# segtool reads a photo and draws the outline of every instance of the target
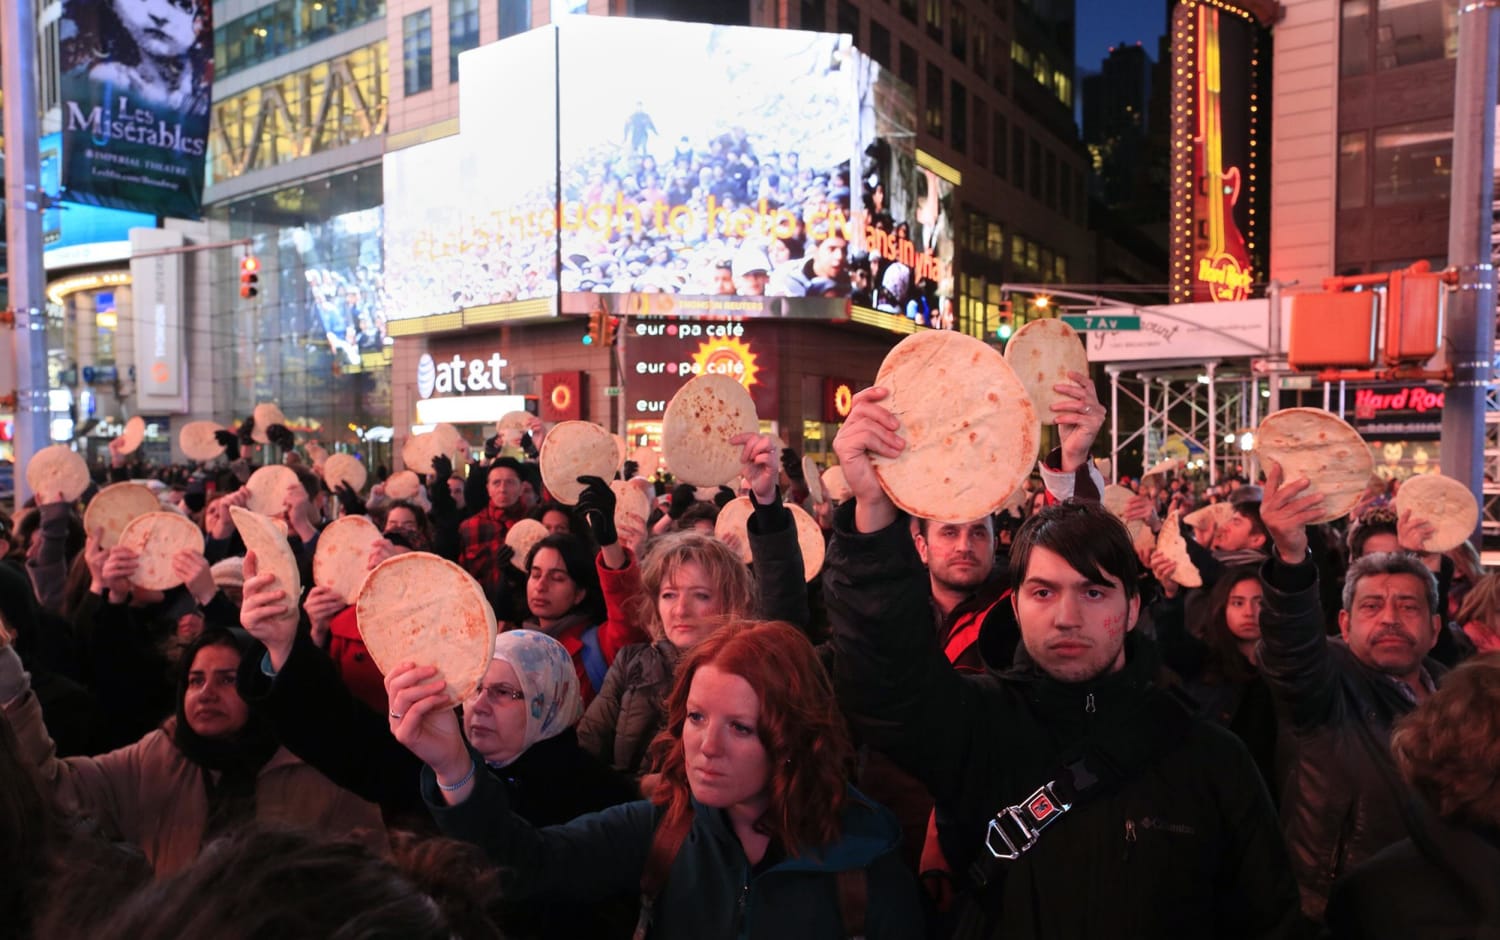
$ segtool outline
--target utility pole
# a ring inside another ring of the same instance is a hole
[[[33,0],[4,0],[0,5],[0,57],[3,61],[0,83],[4,96],[6,224],[10,307],[14,315],[8,343],[0,346],[0,377],[12,376],[16,395],[14,407],[16,468],[15,481],[16,508],[30,495],[22,470],[49,439],[49,388],[46,353],[46,317],[41,214],[45,197],[40,185],[36,50],[37,22]],[[9,394],[9,384],[0,380],[0,395]]]
[[[1445,343],[1453,378],[1446,390],[1441,436],[1441,463],[1444,473],[1467,486],[1483,506],[1483,472],[1486,388],[1491,379],[1496,337],[1495,273],[1492,261],[1493,180],[1497,84],[1500,80],[1500,18],[1496,14],[1497,0],[1460,0],[1449,236],[1449,264],[1458,269],[1458,289],[1448,312]],[[1477,548],[1481,544],[1478,526],[1471,538]]]

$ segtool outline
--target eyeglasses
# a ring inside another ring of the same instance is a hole
[[[477,703],[481,700],[485,700],[494,705],[499,705],[508,700],[518,702],[524,701],[526,696],[524,692],[503,683],[487,685],[479,685],[467,700],[472,703]]]

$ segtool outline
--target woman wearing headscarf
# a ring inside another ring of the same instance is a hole
[[[254,821],[310,830],[332,836],[360,833],[375,847],[384,842],[384,831],[377,808],[341,789],[278,745],[272,729],[238,694],[236,679],[244,649],[241,640],[227,630],[207,630],[186,648],[181,662],[174,715],[135,744],[95,757],[57,758],[40,709],[20,660],[8,645],[0,649],[0,704],[26,755],[67,809],[94,817],[108,833],[139,845],[160,877],[190,864],[205,841],[242,823]]]

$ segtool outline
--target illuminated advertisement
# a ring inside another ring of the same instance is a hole
[[[917,165],[914,94],[854,48],[846,35],[586,16],[461,54],[460,134],[386,155],[388,295],[393,318],[420,319],[463,311],[461,319],[441,321],[441,329],[469,324],[472,308],[558,296],[541,313],[587,315],[600,308],[627,316],[848,318],[852,304],[935,325],[952,290],[952,183]],[[621,49],[672,49],[672,55],[640,56],[613,81],[599,82],[597,64],[614,60]],[[512,87],[526,87],[527,95],[504,95]],[[513,131],[527,128],[523,147]]]
[[[737,322],[694,322],[663,318],[647,318],[631,322],[625,347],[627,351],[625,386],[628,391],[627,416],[631,419],[660,420],[670,399],[685,382],[701,374],[721,374],[733,377],[748,389],[760,415],[773,415],[778,412],[776,347],[762,324]]]
[[[301,297],[314,327],[320,330],[342,372],[351,373],[388,366],[381,250],[382,208],[377,206],[338,215],[324,222],[279,229],[276,234],[280,258],[290,263],[278,269],[283,297]]]
[[[62,7],[59,51],[63,133],[62,178],[69,200],[97,205],[188,218],[200,217],[212,81],[213,37],[210,0],[66,0]]]
[[[1264,279],[1266,248],[1260,236],[1268,191],[1259,109],[1261,28],[1248,13],[1227,5],[1182,3],[1174,9],[1172,30],[1177,79],[1174,85],[1172,299],[1176,302],[1231,302],[1249,299],[1254,284]]]
[[[91,263],[128,257],[129,228],[156,228],[156,216],[148,214],[60,201],[62,138],[60,133],[43,136],[39,145],[41,186],[52,199],[43,212],[44,264],[49,268]]]

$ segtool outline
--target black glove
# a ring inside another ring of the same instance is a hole
[[[672,491],[668,509],[668,516],[674,520],[679,519],[696,501],[696,488],[689,484],[679,484]]]
[[[433,458],[431,467],[434,477],[433,486],[445,485],[453,473],[452,459],[444,455],[438,455]]]
[[[215,431],[215,441],[225,448],[225,456],[231,463],[241,457],[239,440],[235,433],[230,431],[222,429]]]
[[[496,552],[496,561],[499,566],[506,566],[511,562],[515,554],[514,548],[507,544],[502,543],[498,548]]]
[[[735,491],[725,485],[721,485],[718,489],[713,499],[714,504],[721,509],[729,503],[733,501],[737,498]]]
[[[795,484],[804,481],[805,477],[799,456],[793,448],[785,448],[781,451],[780,458],[782,468],[790,481]]]
[[[365,503],[347,481],[341,481],[334,492],[340,504],[344,515],[367,515],[367,509]]]
[[[627,481],[632,479],[638,475],[639,469],[638,461],[628,460],[623,463],[621,478]]]
[[[537,459],[539,455],[539,451],[533,441],[531,434],[528,432],[522,435],[519,445],[524,453],[531,459]]]
[[[486,459],[492,460],[499,455],[501,448],[501,438],[498,434],[486,440],[484,444],[484,455]]]
[[[254,443],[253,433],[255,426],[253,415],[246,417],[239,426],[237,433],[239,441],[243,444],[250,445]]]
[[[206,492],[205,481],[201,479],[194,479],[188,484],[183,497],[184,505],[193,513],[201,512],[204,507],[206,499]]]
[[[619,540],[614,521],[616,498],[610,487],[602,478],[594,476],[581,476],[576,479],[586,486],[577,501],[576,511],[583,517],[593,532],[597,543],[602,547],[614,544]]]
[[[266,434],[269,442],[284,450],[289,451],[293,449],[296,443],[294,434],[291,430],[280,424],[267,425]]]

